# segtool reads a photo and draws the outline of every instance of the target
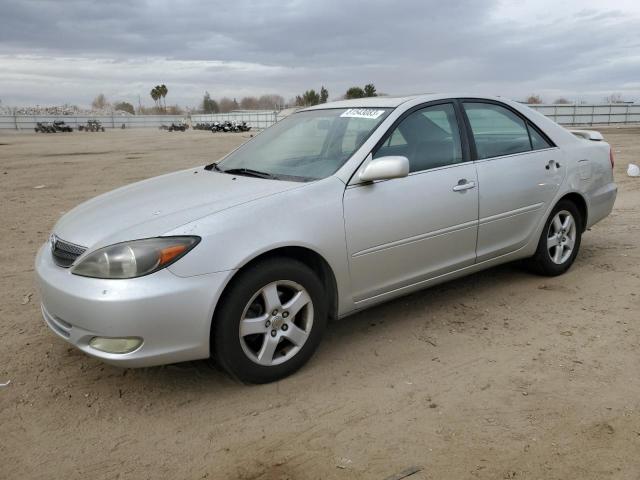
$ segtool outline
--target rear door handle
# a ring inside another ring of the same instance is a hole
[[[453,191],[459,192],[461,191],[465,191],[470,189],[475,188],[476,184],[474,181],[467,181],[466,179],[463,179],[459,180],[458,184],[453,187]]]
[[[561,167],[560,163],[559,163],[554,160],[550,160],[546,166],[545,167],[548,171],[552,166],[556,165],[554,166],[559,169]]]

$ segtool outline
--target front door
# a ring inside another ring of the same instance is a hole
[[[374,158],[392,155],[405,155],[410,161],[410,175],[404,178],[352,185],[346,189],[344,197],[344,210],[347,246],[355,301],[359,302],[474,264],[477,235],[478,205],[478,182],[475,166],[463,151],[456,110],[452,103],[442,103],[411,111],[385,138],[383,142],[373,154]]]

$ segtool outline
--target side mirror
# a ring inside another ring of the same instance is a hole
[[[406,156],[386,156],[371,160],[360,173],[359,178],[362,182],[371,182],[377,180],[381,180],[406,177],[409,173],[409,162]]]

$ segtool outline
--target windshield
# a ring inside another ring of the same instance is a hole
[[[327,177],[337,171],[365,141],[391,111],[387,108],[359,108],[355,109],[330,109],[306,111],[291,115],[272,126],[230,154],[218,164],[218,170],[238,173],[249,172],[264,174],[266,178],[278,178],[303,181],[315,180]]]

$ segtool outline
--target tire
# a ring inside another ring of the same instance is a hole
[[[554,208],[546,221],[539,240],[536,252],[527,262],[528,268],[535,273],[546,276],[556,276],[565,273],[572,265],[579,251],[584,220],[580,212],[574,203],[568,200],[561,200]],[[571,220],[568,228],[566,222],[570,216]]]
[[[315,273],[306,265],[296,260],[285,258],[273,258],[261,262],[247,270],[239,273],[221,297],[213,321],[211,332],[211,346],[216,363],[241,382],[258,384],[272,382],[292,374],[305,364],[313,354],[320,342],[327,324],[327,310],[323,284]]]

